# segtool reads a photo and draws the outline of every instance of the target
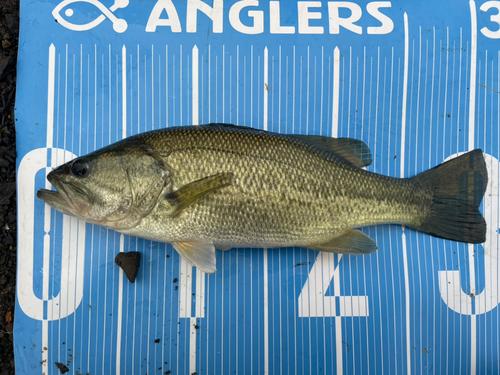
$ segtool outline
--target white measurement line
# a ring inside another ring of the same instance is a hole
[[[111,143],[112,137],[112,65],[111,61],[112,61],[111,45],[109,43],[108,48],[108,135],[109,139],[108,142]]]
[[[400,177],[403,178],[405,174],[404,164],[405,162],[405,144],[406,122],[408,79],[409,44],[408,17],[405,11],[404,16],[405,44],[404,65],[403,88],[402,108],[401,139],[401,148]],[[406,345],[407,367],[407,373],[411,374],[411,339],[410,334],[411,330],[410,323],[410,302],[409,279],[407,245],[406,237],[403,226],[402,242],[403,246],[403,263],[404,271],[405,293],[406,334]]]
[[[250,46],[250,107],[253,111],[253,46]],[[236,50],[238,62],[236,68],[236,75],[238,84],[236,87],[236,92],[239,93],[238,88],[240,80],[240,65],[239,61],[240,51],[240,46],[237,46],[237,50]],[[236,111],[238,114],[239,102],[239,94],[236,97]],[[253,128],[253,116],[250,116],[250,127]],[[238,116],[236,116],[237,121],[239,121]],[[246,68],[246,63],[245,66]]]
[[[468,149],[473,151],[475,143],[475,124],[474,120],[475,112],[476,88],[477,51],[477,24],[476,5],[474,0],[469,1],[471,20],[471,57],[470,78],[469,117],[469,138]],[[471,316],[471,352],[470,356],[471,362],[470,375],[476,375],[477,350],[477,318],[474,313]],[[469,243],[468,248],[468,256],[470,277],[469,279],[471,292],[474,293],[476,292],[475,278],[474,245]],[[469,303],[472,303],[472,298]]]
[[[82,155],[82,127],[83,117],[82,113],[83,109],[83,54],[83,47],[80,43],[80,70],[79,74],[80,84],[79,90],[80,94],[79,107],[79,144],[78,155]],[[80,336],[80,357],[84,359],[83,352],[83,347],[84,337],[83,333],[84,325],[83,319],[81,319],[81,324],[79,336]],[[84,287],[84,279],[77,284],[77,288],[76,295],[82,295]],[[85,249],[85,236],[81,236],[84,238],[79,238],[79,244],[83,241],[83,247],[81,252],[84,253]],[[74,348],[76,348],[75,340],[76,334],[76,319],[75,321]],[[77,274],[78,272],[78,265],[77,267]],[[75,304],[75,311],[77,307]],[[77,257],[80,259],[80,256]]]
[[[269,374],[269,307],[268,284],[268,256],[267,249],[264,247],[263,254],[263,282],[264,322],[264,374]],[[264,75],[263,79],[264,87],[264,93],[263,104],[264,108],[263,113],[263,129],[267,131],[268,129],[268,89],[269,91],[268,82],[268,48],[264,47]]]
[[[140,127],[141,120],[140,113],[140,49],[138,44],[137,47],[137,128],[138,126],[137,132],[139,133],[141,132]]]
[[[323,134],[323,112],[324,92],[324,48],[322,45],[321,54],[321,76],[320,83],[321,81],[320,108],[320,124],[321,134]]]
[[[225,64],[225,45],[223,45],[222,52],[222,121],[224,124],[225,120],[225,77],[226,73]]]
[[[239,45],[237,45],[237,49],[236,66],[236,114],[236,124],[239,124],[239,88],[240,84],[239,71],[240,67],[239,56]]]
[[[66,43],[65,63],[64,92],[64,122],[63,143],[63,149],[66,150],[67,131],[68,107],[67,103],[68,101],[68,46]]]
[[[282,67],[281,48],[281,44],[279,47],[279,63],[278,84],[278,132],[282,133],[281,132],[281,108],[282,98],[281,100],[282,84],[281,82],[282,78],[282,73],[281,71]]]
[[[498,69],[497,78],[497,86],[500,90],[500,51],[499,49],[497,60]],[[500,346],[499,337],[497,334],[497,358],[500,358]],[[499,281],[497,277],[496,284],[493,288],[498,292],[500,291],[499,286]],[[497,110],[498,118],[497,123],[497,127],[500,127],[500,111]],[[497,269],[500,269],[499,259],[496,256],[496,265]],[[500,108],[500,95],[497,95],[498,101],[497,108]],[[499,217],[499,211],[497,211],[496,214],[497,215],[496,219],[498,224],[500,219]],[[497,167],[497,176],[500,176],[499,170],[500,164]],[[497,315],[497,327],[498,325],[498,320],[500,320],[500,315]],[[497,142],[500,141],[500,136],[500,132],[498,132],[498,138]],[[497,179],[497,187],[499,181]],[[492,75],[492,81],[493,79],[493,73]],[[499,143],[496,144],[500,144],[500,142]]]
[[[162,70],[161,66],[162,58],[160,52],[158,55],[158,104],[159,102],[158,109],[158,122],[159,128],[163,128],[162,123]]]
[[[165,47],[165,125],[168,129],[168,43]]]
[[[199,56],[198,58],[199,52],[197,46],[195,45],[192,50],[192,125],[199,125]]]
[[[118,375],[122,372],[120,370],[121,360],[121,343],[122,327],[123,305],[123,270],[119,269],[119,273],[118,308],[117,327],[116,350],[116,374]],[[127,77],[126,72],[127,67],[126,60],[126,48],[124,45],[122,48],[122,138],[126,138],[127,114],[127,86],[126,81]],[[124,252],[124,235],[120,234],[120,252]]]
[[[416,116],[416,130],[417,135],[416,140],[416,145],[417,151],[419,148],[418,146],[419,140],[418,136],[419,132],[419,123],[420,101],[421,73],[422,67],[422,47],[421,26],[419,26],[419,45],[418,78],[417,93]],[[420,291],[419,295],[420,311],[420,340],[422,340],[422,328],[424,324],[423,322],[422,301],[422,294]],[[422,289],[420,262],[420,256],[417,256],[418,268],[419,286],[419,290],[423,290]],[[423,357],[424,356],[420,355],[420,368],[423,368]],[[417,158],[415,158],[415,173],[417,170]],[[418,243],[418,236],[417,239],[417,248],[419,248]]]
[[[154,120],[155,119],[154,104],[155,100],[154,99],[154,85],[155,81],[154,72],[154,44],[152,44],[151,47],[151,122],[152,126],[151,129],[155,129],[155,125]]]
[[[180,112],[179,110],[180,116],[180,125],[183,125],[183,110],[182,106],[183,100],[182,101],[183,95],[183,84],[182,86],[183,80],[183,72],[182,45],[180,45],[179,62],[179,87],[180,93],[179,98],[179,102]]]
[[[216,68],[215,73],[215,116],[219,121],[219,111],[218,113],[219,107],[219,102],[218,95],[219,91],[218,90],[219,84],[219,80],[218,76],[219,72],[219,69]],[[218,67],[218,55],[216,55],[215,58],[215,66]]]
[[[82,141],[82,115],[83,85],[83,57],[82,53],[83,49],[82,45],[80,43],[80,65],[79,63],[80,71],[79,81],[80,85],[79,89],[80,94],[79,107],[79,138],[78,155],[81,155]]]
[[[206,288],[205,286],[206,274],[198,268],[196,268],[196,283],[195,290],[196,288],[195,307],[195,317],[201,318],[205,318],[205,294]]]
[[[308,45],[307,50],[307,63],[306,84],[306,134],[309,134],[309,107],[310,99],[309,101],[310,91],[310,48]]]
[[[119,375],[121,374],[120,368],[121,362],[121,342],[122,330],[123,300],[123,271],[121,268],[119,271],[119,279],[118,302],[118,308],[117,327],[116,350],[116,374]],[[122,233],[120,236],[120,253],[124,252],[124,236]]]
[[[268,129],[268,94],[269,90],[268,69],[268,49],[266,46],[264,49],[264,62],[263,60],[264,68],[264,82],[263,88],[264,92],[263,109],[263,129],[267,131]]]
[[[191,318],[191,301],[190,297],[192,292],[192,266],[186,261],[181,256],[180,261],[180,299],[179,303],[180,313],[180,318]]]
[[[47,101],[47,138],[46,140],[47,150],[53,147],[54,108],[55,78],[55,47],[52,43],[49,48],[48,86]],[[48,302],[49,296],[49,292],[50,242],[51,237],[49,233],[51,226],[51,207],[45,204],[44,221],[44,233],[43,266],[43,300]],[[42,373],[46,373],[48,362],[48,340],[48,320],[43,318],[42,325]],[[47,156],[47,163],[46,174],[50,173],[51,165]],[[50,190],[50,183],[45,178],[45,188]]]
[[[469,1],[471,16],[471,54],[470,77],[470,82],[469,119],[469,141],[468,146],[469,150],[473,150],[475,142],[475,118],[474,120],[475,112],[476,81],[477,57],[477,25],[476,8],[474,0]],[[470,282],[473,282],[472,278]]]
[[[332,114],[332,137],[337,138],[338,136],[338,122],[339,104],[340,56],[340,52],[338,47],[335,47],[333,55],[333,91]],[[336,315],[335,320],[335,332],[336,342],[335,344],[336,354],[337,374],[343,374],[343,354],[342,331],[342,317]],[[334,283],[334,296],[340,296],[340,283]],[[334,272],[338,272],[338,266],[335,270],[335,265],[333,261]],[[342,255],[338,255],[338,262],[340,262]],[[326,287],[324,291],[325,292],[328,287]],[[333,260],[333,253],[332,258]]]
[[[53,148],[53,137],[54,115],[54,101],[55,79],[55,54],[56,50],[54,44],[51,44],[49,48],[49,58],[48,81],[48,88],[47,99],[48,97],[47,106],[47,138],[46,140],[47,144],[47,148]]]
[[[106,325],[107,321],[106,317],[107,313],[107,302],[108,300],[107,295],[108,287],[107,289],[108,275],[108,267],[105,267],[104,280],[104,295],[103,302],[104,300],[103,317],[104,322],[102,332],[103,337],[102,352],[102,358],[107,358],[106,353]],[[110,253],[106,250],[110,248],[109,245],[109,229],[106,229],[106,233],[105,252],[105,264],[108,264],[108,255]],[[106,362],[104,359],[102,362],[102,368],[101,373],[106,373],[104,369]]]
[[[405,174],[405,144],[406,122],[407,100],[408,78],[409,44],[408,19],[406,12],[404,14],[405,45],[404,65],[403,88],[402,108],[401,131],[401,147],[400,170],[400,175],[402,179]]]
[[[189,366],[189,373],[191,374],[196,373],[196,331],[195,327],[196,323],[196,318],[191,316],[190,321],[190,327],[189,348],[190,353]]]
[[[194,45],[192,53],[192,86],[193,90],[192,101],[193,125],[199,125],[199,49]],[[196,277],[195,310],[194,317],[204,317],[204,308],[205,286],[206,273],[202,272],[199,268],[196,268]],[[193,346],[194,350],[190,353],[192,360],[196,355],[196,346]]]
[[[92,313],[92,288],[89,288],[89,309],[88,313],[89,317],[88,330],[88,350],[87,369],[91,370],[90,369],[90,361],[91,341]],[[93,285],[93,266],[94,244],[94,237],[95,227],[96,226],[92,225],[92,229],[90,254],[90,278],[89,276],[90,285]],[[97,97],[96,93],[97,87],[96,83],[97,59],[96,45],[94,45],[94,108],[97,108],[95,102]],[[90,91],[90,55],[88,55],[88,59],[89,65],[88,64],[89,86],[89,93]],[[94,109],[94,133],[95,135],[96,123],[96,110]],[[90,103],[90,92],[88,95],[88,103]],[[94,151],[95,149],[96,137],[94,137]]]
[[[338,126],[339,104],[339,89],[340,81],[339,83],[340,67],[340,52],[338,47],[335,47],[333,57],[334,57],[333,66],[334,75],[333,80],[333,88],[332,119],[332,137],[337,138],[338,136]]]

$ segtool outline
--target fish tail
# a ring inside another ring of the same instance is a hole
[[[482,150],[476,149],[440,165],[414,177],[416,181],[431,192],[432,200],[430,207],[420,225],[412,226],[416,229],[434,236],[455,241],[469,243],[484,243],[486,236],[486,222],[479,210],[486,188],[488,180],[487,170]]]

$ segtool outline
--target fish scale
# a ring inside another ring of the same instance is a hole
[[[311,245],[339,235],[347,229],[376,223],[403,222],[420,214],[420,199],[417,187],[406,180],[390,179],[355,168],[343,165],[333,153],[289,136],[264,137],[258,132],[236,129],[223,130],[188,127],[169,138],[173,149],[165,161],[176,171],[172,176],[175,188],[207,176],[228,171],[235,173],[234,184],[200,200],[177,222],[168,223],[175,235],[196,238],[201,235],[226,246],[269,246],[273,247]],[[166,147],[158,136],[144,139],[155,148],[161,149]],[[164,222],[169,222],[169,203],[163,203],[159,209],[165,217]],[[383,198],[390,194],[394,197],[389,203]],[[398,206],[397,201],[406,203]]]

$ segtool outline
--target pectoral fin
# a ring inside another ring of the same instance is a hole
[[[377,246],[374,240],[359,230],[351,230],[346,231],[343,235],[334,238],[323,244],[315,245],[308,247],[314,250],[352,255],[361,255],[371,253],[377,250]]]
[[[210,274],[216,272],[216,267],[215,248],[212,242],[189,242],[176,242],[172,243],[173,246],[177,251],[182,258],[184,258],[187,262],[205,272]]]
[[[176,191],[168,194],[165,198],[174,208],[174,209],[171,215],[173,218],[177,216],[190,205],[210,193],[230,185],[232,182],[233,174],[229,172],[227,173],[222,173],[212,176],[210,176],[188,184],[182,187]]]

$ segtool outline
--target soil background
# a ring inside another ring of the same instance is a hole
[[[16,173],[16,138],[14,109],[15,103],[17,54],[18,50],[19,18],[19,0],[0,0],[0,148],[0,375],[15,374],[13,343],[13,327],[15,300],[17,241]]]

